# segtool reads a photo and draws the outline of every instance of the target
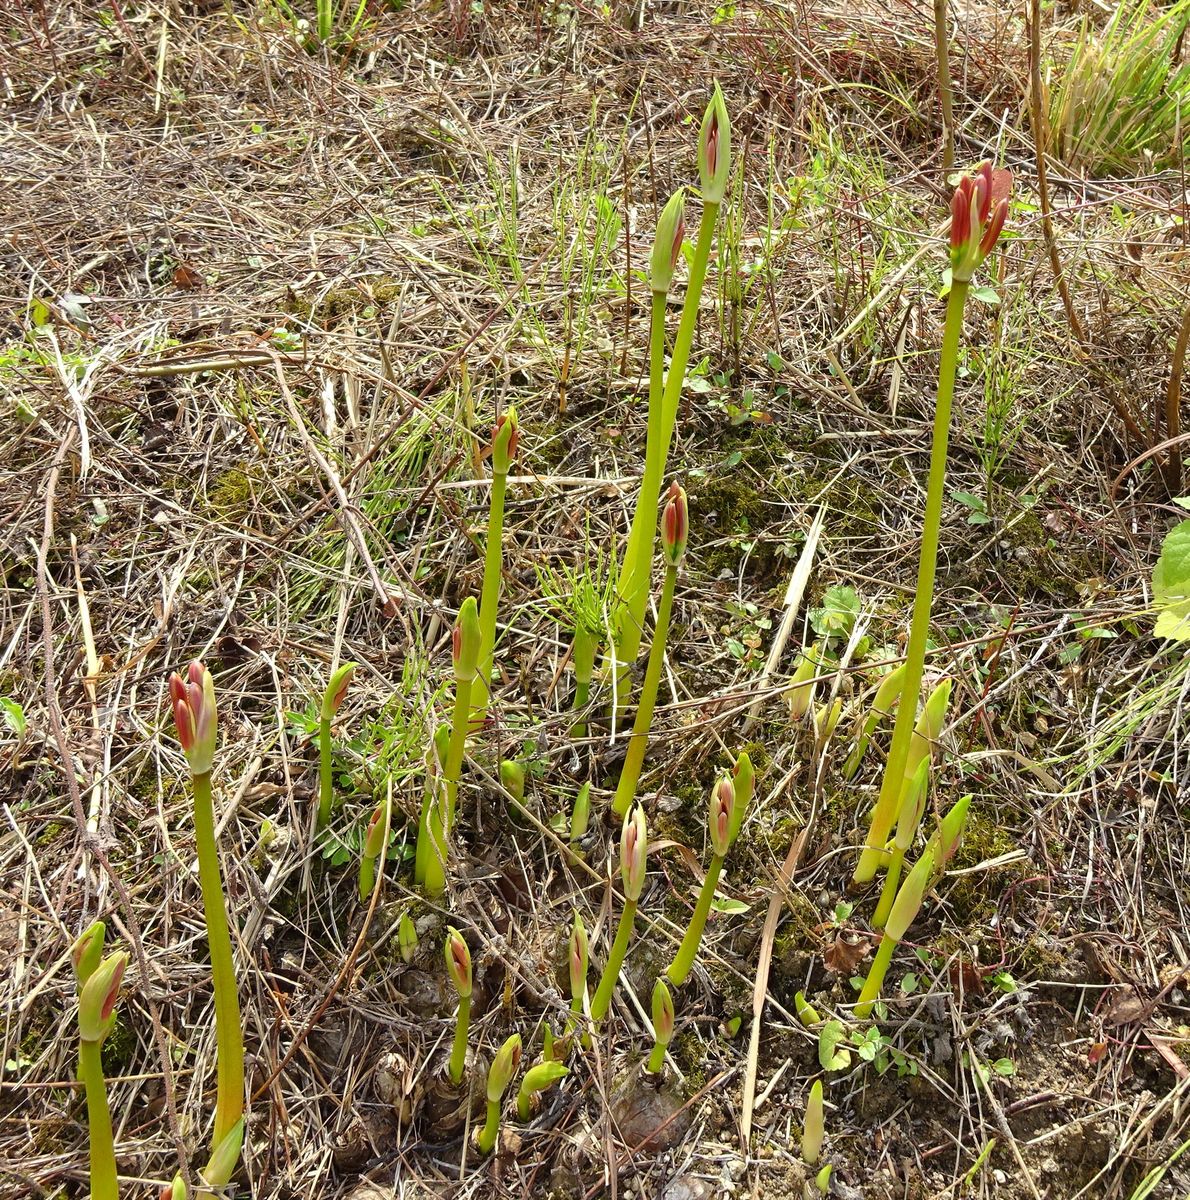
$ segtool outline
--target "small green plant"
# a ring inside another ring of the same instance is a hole
[[[456,1087],[461,1084],[464,1072],[467,1052],[473,982],[472,964],[468,946],[461,933],[455,927],[448,927],[444,950],[447,973],[459,998],[455,1035],[448,1067],[448,1075],[451,1083]]]
[[[312,37],[308,19],[299,15],[299,9],[289,0],[273,0],[277,8],[307,50],[314,52],[320,47],[343,46],[351,42],[364,25],[369,0],[315,0],[315,23]]]
[[[329,821],[333,797],[331,732],[333,719],[343,701],[356,669],[356,663],[348,662],[341,665],[332,675],[323,696],[320,708],[318,741],[319,745],[319,800],[317,826],[320,830],[326,827]]]
[[[1156,619],[1154,629],[1155,636],[1177,642],[1190,641],[1190,520],[1183,520],[1173,527],[1164,539],[1160,556],[1152,576],[1152,587]],[[1190,508],[1190,498],[1180,498],[1174,502],[1185,508]]]
[[[852,878],[855,885],[870,882],[885,859],[885,845],[899,809],[923,673],[936,570],[951,410],[965,305],[973,274],[997,243],[1009,210],[1007,196],[995,201],[991,163],[983,162],[973,175],[962,176],[951,201],[950,284],[942,345],[926,501],[914,602],[901,693],[889,752],[865,845]]]
[[[210,1186],[226,1186],[236,1165],[242,1141],[245,1078],[243,1039],[229,928],[216,844],[211,772],[217,746],[217,712],[213,678],[201,662],[191,662],[185,678],[175,672],[170,676],[169,687],[178,739],[186,756],[192,776],[195,833],[201,891],[210,952],[215,1011],[217,1093],[211,1157],[202,1175]]]
[[[477,1134],[476,1143],[480,1152],[486,1154],[494,1149],[498,1134],[502,1099],[518,1069],[522,1052],[521,1035],[513,1034],[502,1045],[493,1060],[488,1072],[486,1087],[486,1117],[484,1126]]]
[[[385,799],[378,803],[371,816],[364,838],[359,869],[359,898],[364,904],[370,900],[383,875],[383,862],[388,843],[391,826],[392,800],[391,780],[386,790]]]
[[[590,781],[584,781],[577,792],[570,820],[569,837],[570,846],[572,853],[577,854],[582,839],[586,834],[589,826],[590,812],[590,798],[591,786]]]
[[[800,655],[798,664],[790,678],[789,684],[784,693],[784,699],[792,721],[797,722],[803,720],[814,704],[815,680],[819,674],[823,673],[825,648],[824,641],[818,641]]]
[[[745,753],[741,753],[735,776],[723,775],[711,790],[708,818],[708,835],[712,850],[712,857],[689,924],[678,951],[666,971],[667,978],[677,987],[684,983],[693,965],[725,859],[741,826],[744,812],[751,799],[753,778],[750,760]],[[738,787],[741,764],[746,764],[743,773],[744,786]]]
[[[444,771],[449,751],[451,724],[442,724],[437,726],[423,757],[424,769],[424,783],[422,801],[419,813],[418,835],[415,851],[414,881],[423,886],[426,880],[426,860],[432,852],[430,826],[432,816],[435,830],[441,830],[440,807],[444,805],[443,784]],[[445,846],[440,842],[433,852],[445,859]]]
[[[657,1074],[662,1071],[666,1052],[673,1036],[675,1025],[675,1009],[672,995],[664,980],[659,978],[655,983],[651,999],[651,1012],[654,1035],[654,1044],[645,1068],[650,1074]]]
[[[90,1143],[90,1186],[92,1200],[117,1200],[118,1184],[111,1119],[101,1059],[102,1044],[115,1022],[115,1006],[129,955],[121,953],[102,958],[106,926],[97,920],[82,934],[72,947],[72,959],[79,991],[78,1014],[79,1040],[79,1077],[85,1089]]]
[[[570,1011],[566,1029],[568,1035],[578,1028],[582,1020],[587,988],[587,979],[589,964],[589,945],[586,929],[579,913],[575,910],[572,928],[568,941],[567,963],[571,996]],[[589,1044],[589,1034],[584,1030],[582,1041],[584,1045]]]
[[[502,760],[499,767],[500,778],[502,786],[518,803],[523,804],[525,796],[526,772],[523,764],[514,760]]]
[[[871,709],[860,730],[853,748],[842,769],[843,779],[848,780],[853,778],[861,763],[871,738],[882,719],[889,714],[899,699],[905,676],[905,665],[902,663],[888,672],[881,680],[876,690]]]
[[[537,1063],[526,1071],[517,1095],[517,1110],[519,1121],[526,1122],[530,1119],[534,1105],[538,1103],[539,1094],[569,1074],[569,1069],[562,1063],[547,1056],[544,1061]]]
[[[806,1107],[806,1113],[801,1142],[801,1152],[803,1160],[808,1166],[815,1166],[818,1162],[825,1133],[823,1095],[823,1088],[820,1080],[816,1080],[811,1088]]]
[[[643,808],[638,805],[623,819],[620,844],[620,865],[623,891],[625,899],[616,935],[602,976],[591,1005],[590,1014],[593,1021],[600,1022],[608,1010],[633,931],[638,902],[643,890],[647,869],[647,827]]]
[[[686,292],[669,368],[662,385],[665,298],[676,262],[675,243],[679,246],[684,214],[681,192],[667,203],[659,228],[652,259],[653,312],[650,340],[650,402],[645,467],[617,588],[618,603],[614,631],[614,646],[618,677],[615,704],[622,704],[628,670],[638,654],[649,590],[655,533],[654,518],[689,359],[715,227],[731,169],[731,127],[723,94],[717,83],[701,123],[698,144],[698,159],[703,207],[697,240],[690,263]]]
[[[403,961],[407,964],[411,962],[416,953],[419,943],[418,935],[413,921],[408,912],[403,912],[399,920],[397,933],[399,950]]]
[[[473,689],[471,718],[473,727],[482,728],[487,716],[494,661],[495,638],[503,565],[502,549],[505,499],[509,470],[517,452],[519,429],[515,409],[511,406],[498,420],[493,431],[491,446],[492,479],[488,526],[486,531],[484,569],[479,610],[480,632],[477,684]]]
[[[647,745],[663,664],[678,570],[685,555],[689,531],[689,517],[686,493],[675,481],[671,485],[661,520],[662,553],[665,565],[665,575],[655,628],[636,716],[613,802],[613,812],[620,817],[625,816],[634,799]]]

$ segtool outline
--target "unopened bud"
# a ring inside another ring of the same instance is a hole
[[[973,174],[964,174],[960,179],[951,200],[950,254],[952,279],[956,282],[968,282],[997,242],[1005,224],[1008,210],[1007,191],[1011,190],[1011,174],[1006,171],[993,173],[990,162],[985,161],[976,168]],[[1004,196],[995,196],[997,179],[1007,180]]]
[[[643,808],[638,803],[625,817],[622,828],[621,841],[621,872],[625,896],[631,901],[638,902],[643,890],[647,869],[647,826]]]
[[[668,566],[677,568],[685,555],[689,533],[689,517],[687,495],[678,483],[673,481],[668,491],[661,521],[661,534],[662,552]]]
[[[102,958],[106,925],[101,921],[95,921],[80,935],[71,948],[71,959],[78,984],[81,988],[97,968]]]
[[[519,439],[519,428],[515,408],[510,406],[497,421],[493,430],[492,447],[492,469],[495,474],[507,474],[516,455]]]
[[[445,943],[445,958],[448,974],[459,997],[463,999],[470,997],[472,993],[473,981],[471,956],[466,942],[461,933],[454,927],[449,927]]]
[[[729,842],[734,844],[754,795],[755,781],[755,773],[750,757],[746,751],[740,751],[732,771],[735,793],[735,802],[733,808]]]
[[[208,774],[212,768],[217,742],[217,714],[213,680],[209,672],[201,662],[190,662],[185,679],[175,671],[168,682],[178,738],[194,775]]]
[[[668,1047],[672,1039],[675,1026],[675,1009],[672,995],[663,978],[658,978],[654,986],[651,999],[651,1011],[655,1042],[664,1047]]]
[[[684,215],[685,189],[678,189],[665,205],[658,220],[655,240],[650,261],[650,285],[653,292],[665,294],[669,291],[681,249],[685,228]]]
[[[503,760],[500,764],[500,776],[503,787],[518,801],[523,803],[525,791],[526,773],[523,765],[513,760]]]
[[[581,917],[576,910],[572,929],[568,943],[568,967],[570,987],[572,1000],[581,1002],[586,987],[589,959],[589,949],[587,933]]]
[[[900,886],[885,925],[885,935],[900,942],[916,917],[933,873],[935,858],[934,852],[927,848]]]
[[[802,1157],[807,1165],[814,1166],[818,1160],[824,1136],[823,1088],[820,1080],[816,1080],[811,1088],[807,1104],[802,1140]]]
[[[398,925],[398,944],[402,959],[406,963],[410,962],[416,952],[419,942],[416,928],[409,914],[406,912],[401,915]]]
[[[721,859],[726,857],[731,845],[731,828],[736,799],[733,781],[729,776],[723,776],[716,782],[711,791],[708,821],[709,839],[715,856]]]
[[[522,1042],[519,1034],[513,1034],[503,1043],[493,1060],[488,1072],[486,1091],[486,1097],[489,1103],[498,1103],[518,1070],[522,1052]]]
[[[710,203],[719,203],[723,201],[730,172],[731,140],[730,123],[726,105],[719,85],[716,81],[712,96],[705,112],[700,130],[698,149],[698,162],[703,201]]]
[[[128,953],[122,952],[104,958],[94,969],[83,986],[80,994],[78,1015],[79,1035],[82,1041],[101,1042],[110,1030],[114,1020],[114,1012],[124,971],[128,961]]]
[[[479,619],[477,602],[473,596],[468,596],[462,603],[452,635],[452,655],[455,677],[458,682],[474,680],[478,671],[478,662],[482,637]]]

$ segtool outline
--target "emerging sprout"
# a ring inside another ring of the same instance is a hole
[[[685,230],[684,210],[685,198],[684,189],[680,189],[669,198],[658,220],[655,240],[650,261],[650,286],[653,292],[663,296],[668,293],[680,254]]]
[[[407,964],[412,960],[416,952],[419,942],[416,928],[408,912],[403,912],[398,923],[398,944],[403,962]]]
[[[485,1123],[477,1138],[477,1146],[481,1153],[490,1153],[494,1148],[498,1134],[501,1102],[504,1094],[515,1075],[519,1066],[522,1050],[520,1034],[513,1034],[502,1045],[492,1062],[487,1076],[486,1093],[487,1106]]]
[[[461,1083],[465,1066],[473,985],[471,956],[467,944],[461,933],[453,927],[448,927],[444,951],[448,975],[459,997],[459,1004],[454,1042],[448,1068],[450,1082],[457,1087]]]
[[[323,829],[329,821],[333,795],[331,744],[331,727],[333,719],[344,699],[356,668],[356,663],[348,662],[341,665],[332,675],[325,690],[320,707],[319,736],[319,803],[316,827]]]
[[[816,1080],[811,1088],[807,1104],[801,1146],[803,1160],[809,1166],[813,1166],[817,1163],[824,1138],[823,1088],[820,1080]]]
[[[625,900],[616,936],[595,995],[591,1003],[591,1018],[597,1022],[602,1020],[608,1009],[633,930],[638,901],[643,890],[647,868],[647,828],[643,809],[638,805],[624,818],[621,835],[620,862]]]
[[[526,775],[524,766],[520,763],[512,760],[503,760],[500,764],[500,774],[501,782],[504,787],[517,802],[524,803]]]
[[[665,1054],[673,1036],[675,1025],[675,1009],[672,994],[663,979],[658,979],[655,983],[651,999],[651,1011],[654,1034],[654,1044],[646,1068],[649,1073],[657,1074],[662,1070]]]
[[[517,1106],[518,1118],[523,1122],[530,1120],[532,1108],[540,1093],[568,1075],[568,1068],[562,1063],[548,1058],[544,1061],[536,1064],[525,1073],[517,1096]]]
[[[105,934],[105,924],[101,921],[95,921],[80,935],[71,948],[72,963],[78,984],[82,988],[98,966],[102,958]]]
[[[704,115],[699,136],[698,162],[704,203],[719,204],[723,201],[730,172],[731,138],[730,123],[725,102],[717,81],[712,96]]]

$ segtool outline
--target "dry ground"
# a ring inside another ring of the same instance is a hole
[[[876,660],[899,653],[913,574],[940,322],[941,192],[929,8],[893,0],[856,5],[649,3],[642,29],[596,3],[379,3],[357,44],[329,56],[305,51],[267,5],[34,2],[2,15],[0,367],[4,576],[0,694],[22,706],[27,728],[1,727],[0,944],[5,959],[0,1197],[85,1195],[87,1127],[74,1076],[69,941],[97,916],[136,954],[108,1051],[124,1194],[145,1196],[200,1150],[213,1075],[210,989],[183,770],[163,703],[168,670],[202,656],[218,680],[223,738],[216,783],[254,1097],[240,1191],[257,1197],[418,1196],[798,1196],[798,1128],[817,1061],[815,1038],[790,1017],[795,990],[844,1014],[873,902],[844,894],[879,755],[846,787],[838,775],[852,720],[822,749],[784,714],[776,679],[746,740],[740,727],[811,520],[824,509],[823,537],[782,677],[826,587],[850,583],[861,597]],[[957,679],[938,802],[972,792],[975,817],[963,853],[895,963],[883,1032],[914,1070],[901,1079],[860,1059],[827,1079],[827,1151],[838,1197],[1126,1197],[1188,1137],[1186,658],[1148,636],[1147,579],[1173,510],[1143,439],[1165,385],[1188,269],[1176,174],[1083,185],[1056,168],[1054,207],[1086,343],[1075,343],[1055,294],[1037,220],[1020,14],[962,5],[953,50],[961,162],[994,153],[1016,172],[1020,202],[992,278],[1004,302],[971,309],[953,444],[936,611],[931,670]],[[690,490],[694,526],[645,784],[657,848],[627,980],[601,1038],[495,1160],[477,1158],[435,1083],[453,1012],[438,963],[445,919],[468,931],[480,977],[475,1038],[484,1055],[515,1027],[533,1052],[563,1006],[559,949],[575,905],[606,950],[614,837],[601,825],[574,869],[540,828],[513,823],[491,778],[497,757],[519,750],[533,760],[530,801],[543,822],[566,808],[583,778],[605,802],[623,738],[569,742],[567,651],[536,574],[624,537],[643,449],[644,261],[658,199],[695,178],[694,135],[712,77],[727,93],[741,171],[731,219],[721,227],[672,461]],[[515,401],[523,427],[520,473],[510,492],[497,722],[475,746],[451,888],[440,905],[412,893],[403,851],[419,799],[421,747],[449,702],[449,627],[460,598],[478,589],[486,491],[472,460],[497,412]],[[724,885],[747,910],[714,918],[700,967],[683,991],[667,1092],[659,1099],[630,1074],[647,1043],[647,990],[690,911],[706,787],[743,740],[756,744],[762,784]],[[324,855],[310,832],[315,765],[307,718],[333,658],[362,664],[338,723],[338,832],[350,845],[390,775],[401,811],[391,880],[366,930],[343,855]],[[781,913],[764,1016],[754,1139],[738,1138],[749,1008],[764,915],[783,859],[803,829],[806,846]],[[408,909],[422,936],[412,965],[396,954],[395,919]],[[1179,1165],[1150,1194],[1184,1196],[1190,1179]]]

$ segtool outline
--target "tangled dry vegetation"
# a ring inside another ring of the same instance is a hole
[[[183,763],[167,730],[167,672],[198,656],[218,675],[223,736],[216,795],[249,1058],[250,1122],[239,1186],[255,1197],[801,1195],[797,1132],[818,1062],[816,1038],[792,1016],[794,992],[842,1012],[874,944],[846,886],[879,767],[841,783],[849,721],[825,748],[789,719],[779,697],[811,612],[832,584],[855,588],[874,643],[895,655],[907,621],[940,323],[943,218],[931,13],[917,4],[650,3],[638,28],[623,4],[375,4],[353,45],[311,54],[268,4],[44,2],[4,13],[0,361],[4,567],[0,950],[4,953],[0,1197],[85,1195],[87,1147],[74,1061],[69,943],[96,916],[133,951],[120,1022],[104,1047],[126,1194],[149,1195],[197,1150],[213,1062],[211,995]],[[1020,200],[993,280],[1002,302],[972,308],[957,401],[930,667],[957,680],[939,796],[974,795],[964,851],[898,958],[878,1039],[825,1081],[827,1148],[837,1196],[1122,1197],[1189,1137],[1186,655],[1150,637],[1147,579],[1171,515],[1155,412],[1186,297],[1185,192],[1177,169],[1086,183],[1051,165],[1056,230],[1083,336],[1075,339],[1054,287],[1036,206],[1024,22],[1002,6],[962,5],[951,48],[960,164],[992,155],[1015,171]],[[486,1056],[515,1028],[530,1047],[566,1008],[564,941],[576,906],[606,954],[615,831],[598,823],[577,866],[536,826],[511,821],[493,774],[512,749],[530,763],[528,802],[546,827],[587,778],[605,808],[624,741],[598,724],[572,742],[566,650],[539,576],[623,539],[643,448],[647,290],[639,277],[660,201],[693,176],[693,134],[713,77],[729,96],[741,169],[717,242],[672,456],[690,495],[692,530],[657,716],[664,747],[645,763],[654,862],[626,980],[603,1034],[529,1124],[509,1123],[500,1154],[479,1159],[435,1085],[454,1027],[441,947],[446,920],[466,931],[475,961],[474,1041]],[[496,722],[469,767],[456,865],[440,904],[411,891],[406,861],[427,735],[448,708],[449,630],[462,597],[478,593],[487,489],[478,455],[496,414],[515,401],[521,424],[520,474],[510,480]],[[681,937],[701,872],[705,794],[716,770],[746,742],[761,773],[756,802],[721,885],[737,911],[715,914],[681,1003],[665,1089],[640,1088],[628,1068],[649,1049],[648,986]],[[362,664],[336,726],[337,848],[314,843],[316,697],[339,659]],[[350,865],[378,790],[393,778],[399,837],[382,898],[367,928]],[[765,914],[780,899],[761,1032],[753,1137],[739,1141],[748,1026]],[[819,511],[823,526],[806,598],[775,676],[758,685],[792,570]],[[413,917],[421,948],[406,965],[395,942],[400,913]],[[1190,1178],[1176,1161],[1147,1195],[1184,1196]]]

